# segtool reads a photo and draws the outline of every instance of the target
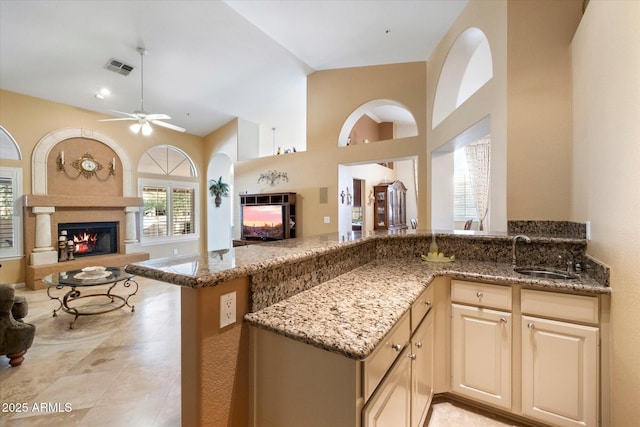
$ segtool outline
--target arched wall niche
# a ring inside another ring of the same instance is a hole
[[[493,77],[493,70],[491,49],[486,34],[474,26],[461,33],[453,44],[442,67],[435,94],[432,118],[432,129],[436,127],[486,83]]]
[[[394,131],[394,139],[414,136],[418,136],[417,124],[414,116],[408,108],[402,104],[396,101],[387,99],[376,99],[363,104],[357,108],[348,116],[343,125],[339,134],[338,143],[338,147],[344,147],[349,145],[349,137],[354,126],[365,116],[366,116],[375,123],[390,122],[394,123],[394,128],[402,127],[401,132]]]
[[[230,156],[227,153],[221,152],[215,154],[209,162],[207,169],[206,213],[207,221],[207,251],[221,250],[228,249],[232,246],[233,230],[234,206],[239,206],[239,199],[235,196],[234,185],[234,165]],[[209,180],[217,180],[222,176],[222,181],[228,183],[230,188],[230,197],[222,199],[222,204],[218,207],[215,206],[213,197],[209,194],[208,187]]]
[[[105,135],[92,129],[80,128],[68,128],[54,131],[46,135],[37,143],[32,156],[32,194],[39,194],[44,195],[48,194],[47,177],[47,159],[51,150],[60,142],[72,138],[86,138],[95,140],[104,144],[111,148],[117,155],[121,163],[122,168],[123,186],[123,197],[136,197],[136,190],[133,184],[132,171],[132,164],[127,154],[117,142]]]

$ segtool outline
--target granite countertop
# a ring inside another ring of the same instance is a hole
[[[608,294],[611,290],[586,276],[573,280],[559,280],[532,278],[515,273],[509,263],[457,260],[451,263],[435,263],[423,261],[418,258],[377,260],[263,309],[246,315],[244,320],[252,325],[358,360],[366,358],[436,276],[447,276],[469,280],[480,280],[505,285],[518,284],[527,288],[540,289],[588,294]]]
[[[354,232],[344,235],[334,233],[270,242],[264,244],[243,246],[200,254],[180,256],[152,260],[126,265],[125,270],[129,273],[182,286],[197,288],[217,285],[222,282],[249,275],[290,262],[308,259],[339,249],[362,244],[372,240],[399,239],[415,237],[431,237],[431,231],[411,230],[392,231],[360,232]],[[487,233],[470,231],[444,232],[438,235],[488,242],[500,241],[511,242],[513,236],[503,233]],[[554,243],[575,242],[576,239],[556,237],[540,237],[531,237],[538,242]]]

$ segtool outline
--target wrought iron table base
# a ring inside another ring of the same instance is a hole
[[[54,286],[47,288],[47,294],[50,299],[59,301],[60,306],[53,310],[53,317],[57,317],[57,312],[61,310],[75,316],[72,322],[70,322],[69,329],[73,329],[75,323],[79,316],[86,316],[103,314],[120,309],[126,305],[131,308],[131,312],[135,312],[135,305],[129,305],[129,299],[137,293],[138,289],[138,285],[136,281],[129,278],[123,281],[119,281],[112,284],[105,293],[95,293],[83,295],[77,287],[69,284],[59,284],[55,286],[55,290],[61,290],[66,287],[71,287],[71,290],[62,296],[62,300],[60,297],[51,295],[50,291]],[[79,307],[73,307],[68,304],[81,298],[105,297],[110,299],[110,303],[116,303],[117,299],[117,305],[97,311],[81,311]],[[112,293],[112,291],[121,282],[124,288],[134,290],[130,294],[123,296]]]

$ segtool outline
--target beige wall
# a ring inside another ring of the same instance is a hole
[[[640,308],[640,271],[638,265],[640,254],[640,228],[637,214],[640,210],[640,89],[640,1],[592,1],[589,4],[572,44],[573,68],[573,192],[572,202],[573,219],[581,222],[590,221],[592,238],[588,245],[587,252],[611,267],[611,285],[613,290],[611,304],[611,336],[609,347],[611,358],[611,371],[610,395],[611,407],[610,426],[636,426],[640,416]]]
[[[426,62],[409,63],[357,68],[319,71],[308,76],[307,113],[307,151],[236,162],[234,166],[234,183],[233,206],[239,206],[239,193],[298,192],[298,236],[307,236],[338,231],[339,193],[338,164],[373,163],[380,160],[418,157],[420,182],[426,182],[425,118],[426,114]],[[416,118],[419,135],[398,140],[338,147],[338,135],[347,117],[362,104],[375,99],[391,99],[404,105]],[[224,131],[214,132],[206,138],[207,156],[212,156],[221,151],[228,152],[231,146],[229,132],[233,133],[232,125]],[[272,187],[264,183],[256,183],[260,174],[269,170],[287,172],[289,180]],[[426,223],[426,186],[420,186],[418,216],[422,215],[422,224]],[[320,203],[320,187],[328,187],[328,203]],[[239,213],[237,208],[234,214],[235,238],[239,237]],[[330,223],[323,223],[326,216],[330,217]]]
[[[571,68],[570,43],[582,15],[582,0],[509,0],[507,11],[507,89],[507,137],[508,141],[507,180],[508,220],[565,220],[570,216],[571,166]]]
[[[32,154],[37,144],[43,137],[56,130],[68,128],[94,129],[115,141],[127,154],[134,170],[133,182],[135,187],[133,194],[137,194],[137,165],[142,154],[152,146],[166,144],[176,146],[188,154],[196,163],[198,175],[202,176],[203,165],[198,162],[202,158],[203,146],[201,137],[183,134],[156,127],[151,137],[136,136],[129,131],[127,122],[99,122],[98,119],[109,118],[104,115],[73,107],[2,90],[0,90],[0,124],[12,134],[19,146],[23,156],[22,160],[2,160],[2,166],[22,168],[23,194],[31,194],[32,182],[32,172],[31,168]],[[20,283],[25,281],[24,274],[27,258],[15,260],[2,260],[1,283]],[[194,241],[167,245],[142,246],[142,250],[150,253],[152,257],[170,256],[173,248],[178,246],[180,253],[199,252],[200,242]],[[110,160],[114,154],[107,148],[104,154]],[[72,159],[65,153],[65,160],[68,164]],[[55,146],[52,152],[57,153]]]

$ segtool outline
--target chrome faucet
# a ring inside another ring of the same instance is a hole
[[[517,265],[516,246],[518,240],[523,240],[527,243],[531,243],[531,239],[528,236],[520,234],[522,235],[517,235],[513,238],[512,255],[512,267],[515,269]]]

